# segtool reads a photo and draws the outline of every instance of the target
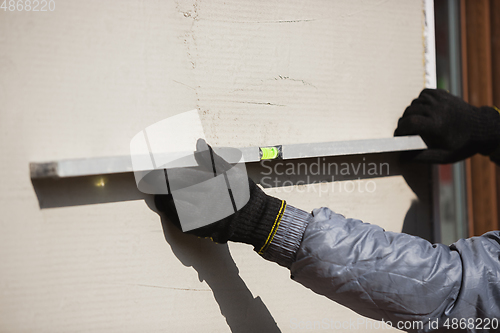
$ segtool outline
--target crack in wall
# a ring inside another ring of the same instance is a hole
[[[279,76],[274,78],[274,80],[287,80],[292,81],[301,82],[306,86],[311,86],[317,89],[317,87],[311,83],[304,80],[298,79],[294,79],[287,76],[285,76],[279,75]]]

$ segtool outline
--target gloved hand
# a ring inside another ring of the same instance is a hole
[[[231,215],[216,222],[187,232],[196,236],[211,239],[217,243],[225,243],[228,241],[240,242],[250,244],[254,246],[254,250],[261,254],[266,250],[278,228],[282,216],[286,206],[285,201],[267,195],[248,177],[248,184],[250,192],[250,197],[245,206]],[[215,173],[225,172],[234,167],[215,153],[210,146],[200,139],[197,144],[197,153],[195,153],[195,157],[199,165],[208,168],[213,169]],[[155,195],[155,204],[158,210],[166,215],[167,218],[180,229],[180,222],[173,196],[169,195]],[[182,202],[176,201],[177,204],[185,204],[196,210],[189,202]]]
[[[411,105],[407,107],[403,115],[399,120],[394,136],[413,135],[420,135],[429,148],[423,151],[413,152],[410,155],[413,161],[440,163],[453,163],[469,157],[477,153],[485,155],[491,155],[492,160],[499,159],[500,155],[500,114],[496,109],[489,107],[475,107],[441,89],[423,89],[418,98],[412,101]]]

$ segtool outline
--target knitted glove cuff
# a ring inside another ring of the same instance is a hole
[[[266,195],[258,186],[251,182],[250,187],[250,200],[241,210],[236,213],[231,223],[234,228],[231,233],[229,240],[253,245],[256,252],[263,253],[271,242],[277,230],[286,206],[285,201]]]
[[[297,252],[302,242],[303,235],[308,224],[314,218],[311,214],[287,204],[286,209],[281,220],[281,222],[272,242],[266,252],[262,254],[263,258],[277,263],[282,266],[286,267],[290,269],[292,264],[295,260]]]

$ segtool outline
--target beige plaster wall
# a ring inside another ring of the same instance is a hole
[[[39,12],[0,11],[0,235],[0,331],[5,332],[254,332],[301,331],[293,325],[311,321],[360,319],[355,313],[315,294],[289,279],[289,271],[262,259],[244,244],[221,246],[176,232],[150,208],[151,198],[137,192],[132,175],[30,182],[28,162],[70,158],[127,155],[130,140],[137,132],[158,120],[199,107],[209,142],[215,145],[245,146],[390,137],[404,108],[424,85],[423,10],[422,1],[305,1],[55,1],[55,11]],[[373,178],[377,190],[373,193],[315,192],[319,184],[267,188],[270,192],[305,210],[326,205],[339,212],[399,231],[416,195],[403,179],[395,156],[387,156],[391,166],[390,176]],[[248,167],[257,181],[263,177],[261,168]],[[344,182],[358,179],[354,176],[341,178]]]

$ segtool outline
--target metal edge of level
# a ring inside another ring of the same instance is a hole
[[[374,139],[316,143],[281,145],[283,150],[282,159],[288,160],[294,159],[334,156],[339,156],[365,154],[402,151],[426,149],[427,147],[422,139],[418,136],[405,136],[399,137]],[[118,156],[114,157],[103,157],[93,158],[71,159],[38,163],[30,163],[30,175],[32,179],[76,177],[120,173],[133,172],[131,156]],[[229,161],[232,162],[243,162],[247,163],[260,161],[259,151],[259,147],[246,147],[241,149],[243,156],[242,161]],[[187,167],[193,165],[182,165]]]

